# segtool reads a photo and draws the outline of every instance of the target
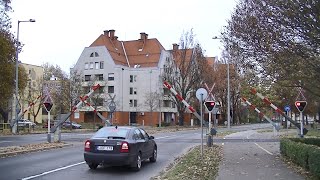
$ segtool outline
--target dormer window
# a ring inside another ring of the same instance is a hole
[[[90,57],[99,57],[99,54],[96,52],[92,52],[90,55]]]

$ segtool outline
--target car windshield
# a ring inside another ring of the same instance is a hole
[[[130,130],[126,128],[119,128],[113,127],[115,128],[103,128],[96,132],[96,134],[91,138],[126,138],[128,131]]]

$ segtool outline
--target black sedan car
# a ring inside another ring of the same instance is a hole
[[[150,162],[156,162],[157,156],[157,145],[155,141],[153,136],[149,136],[144,129],[138,127],[116,126],[111,126],[107,127],[104,127],[97,131],[93,136],[93,137],[85,142],[84,153],[84,159],[90,168],[91,169],[96,169],[100,164],[114,166],[128,166],[132,168],[138,172],[141,168],[142,161],[148,160],[148,158]]]

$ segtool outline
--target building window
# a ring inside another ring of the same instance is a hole
[[[80,117],[80,116],[79,112],[74,112],[74,117],[75,119],[79,119]]]
[[[169,96],[170,94],[170,90],[166,88],[162,89],[164,90],[164,94],[165,96]]]
[[[95,62],[95,69],[99,69],[99,62]]]
[[[103,81],[103,74],[97,74],[96,77],[97,80],[102,81]]]
[[[90,81],[91,79],[91,75],[85,75],[85,81]]]
[[[113,81],[114,79],[114,73],[108,73],[108,81]]]
[[[129,103],[130,107],[137,107],[137,100],[135,99],[130,99]]]
[[[130,75],[130,80],[131,84],[132,82],[136,82],[137,76],[135,75]]]
[[[86,70],[89,69],[89,64],[87,63],[85,63],[85,68]]]
[[[102,60],[100,63],[100,69],[104,69],[104,62]]]
[[[90,69],[93,69],[94,64],[92,63],[94,62],[90,62]]]
[[[108,86],[108,93],[114,93],[114,86]]]
[[[103,94],[104,92],[104,86],[102,86],[99,88],[98,89],[99,94]]]
[[[171,101],[169,100],[164,100],[163,103],[163,107],[171,107],[170,104],[171,106]]]
[[[175,102],[172,102],[172,106],[170,107],[175,108],[176,106]]]
[[[99,99],[96,99],[95,105],[99,106],[103,106],[103,101],[105,101],[101,98],[97,98]]]
[[[130,87],[130,91],[129,89],[130,95],[134,95],[132,94],[136,95],[137,93],[137,88]]]
[[[99,54],[96,52],[92,52],[90,55],[90,57],[99,57]]]
[[[130,87],[129,94],[132,95],[133,93],[133,87]]]

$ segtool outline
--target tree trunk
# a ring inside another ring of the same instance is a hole
[[[179,112],[179,126],[183,126],[184,124],[184,112],[183,114],[184,110],[183,112]]]
[[[1,107],[0,109],[0,113],[4,120],[4,123],[7,123],[8,121],[8,112],[4,111]]]

